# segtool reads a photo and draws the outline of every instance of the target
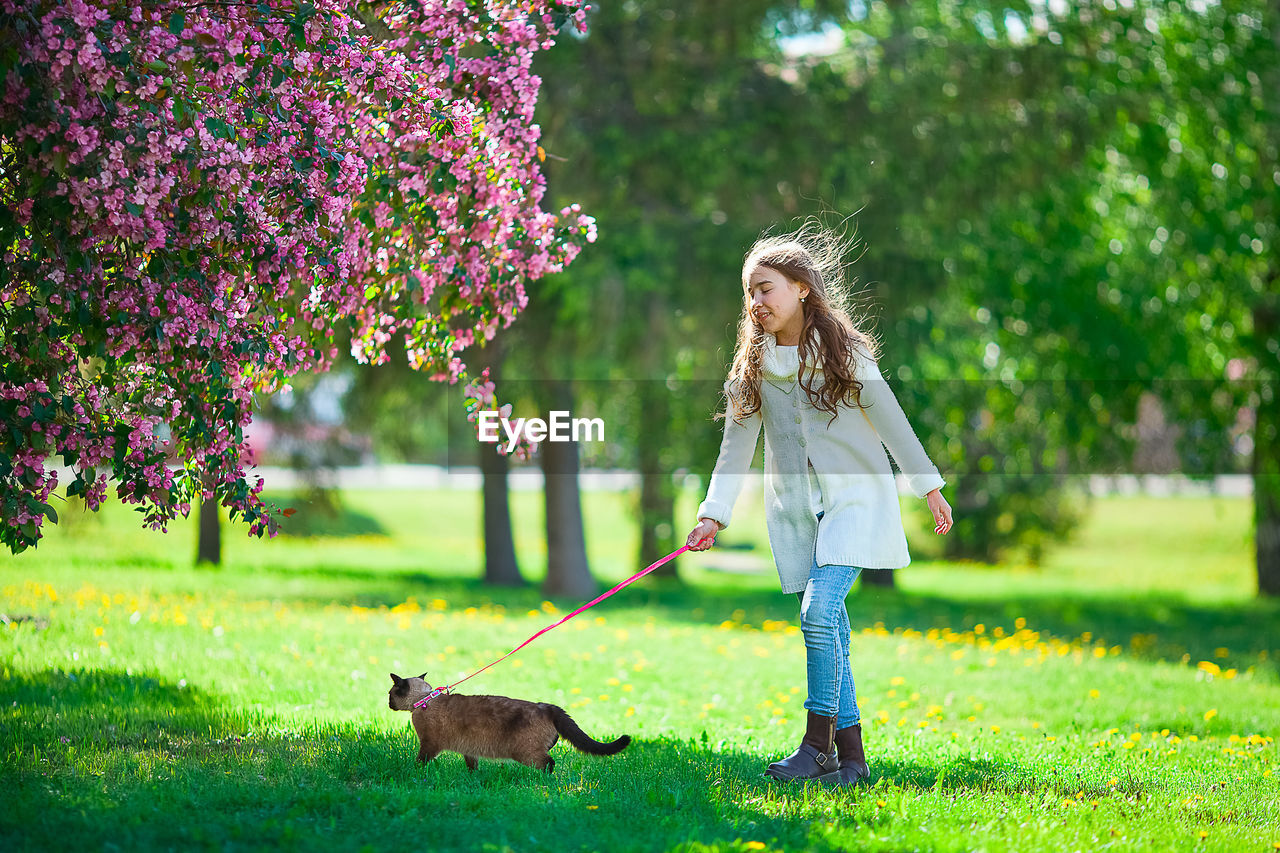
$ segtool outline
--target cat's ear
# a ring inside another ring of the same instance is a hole
[[[425,680],[425,675],[426,677],[427,672],[424,671],[419,677],[420,679]]]
[[[392,680],[394,684],[398,684],[404,680],[395,673],[389,673]]]

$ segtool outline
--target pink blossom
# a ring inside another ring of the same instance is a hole
[[[386,12],[387,42],[378,42],[339,0],[315,0],[301,49],[290,32],[290,12],[260,13],[256,4],[114,3],[107,0],[5,0],[0,39],[17,49],[17,72],[0,79],[0,137],[33,147],[12,180],[10,226],[0,226],[8,283],[0,294],[16,333],[0,346],[0,360],[15,367],[0,384],[0,400],[17,400],[24,439],[0,485],[8,512],[0,540],[16,551],[35,543],[56,478],[42,460],[53,453],[74,457],[75,487],[93,510],[105,499],[108,468],[122,499],[142,505],[146,524],[161,529],[203,492],[202,477],[211,474],[214,496],[259,534],[274,531],[275,517],[245,478],[244,426],[251,421],[253,390],[283,386],[299,370],[323,370],[336,358],[336,332],[349,328],[356,357],[379,363],[400,338],[414,367],[449,383],[466,376],[460,353],[476,338],[489,339],[525,305],[527,282],[564,266],[594,234],[594,223],[575,209],[545,213],[532,116],[539,83],[529,70],[534,51],[550,46],[549,12],[577,5],[547,0],[491,0],[488,15],[474,16],[466,2],[391,5]],[[35,181],[67,207],[64,243],[31,229]],[[443,292],[470,304],[465,326],[433,309]],[[468,56],[467,46],[484,43],[490,56]],[[16,30],[17,11],[39,24]],[[157,438],[162,411],[169,439]],[[17,340],[43,342],[18,350]]]

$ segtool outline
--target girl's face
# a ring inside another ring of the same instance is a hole
[[[803,327],[803,305],[800,298],[807,296],[809,288],[804,283],[797,284],[770,266],[758,265],[749,277],[750,310],[755,321],[764,331],[774,334],[779,345],[789,346],[798,344]]]

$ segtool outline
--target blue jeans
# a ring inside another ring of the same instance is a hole
[[[838,565],[817,565],[816,560],[801,599],[801,630],[805,640],[808,696],[804,708],[819,714],[836,717],[836,728],[843,728],[860,723],[860,716],[850,664],[850,626],[845,599],[862,568]]]

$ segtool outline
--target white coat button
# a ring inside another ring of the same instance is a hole
[[[802,436],[799,440],[799,445],[803,447],[804,446],[806,445],[806,441]]]

